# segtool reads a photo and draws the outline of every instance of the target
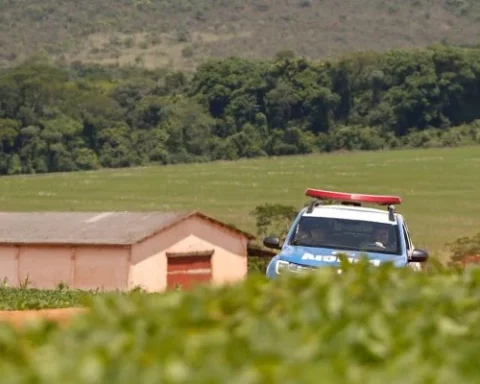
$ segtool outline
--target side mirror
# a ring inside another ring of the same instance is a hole
[[[428,252],[426,250],[422,249],[416,249],[418,248],[414,249],[410,258],[410,261],[413,262],[425,262],[428,260],[429,256]]]
[[[264,238],[263,243],[266,247],[275,249],[279,249],[281,248],[280,244],[280,240],[279,237],[275,236],[268,236]]]

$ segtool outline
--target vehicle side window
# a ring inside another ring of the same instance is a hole
[[[411,246],[412,246],[410,237],[409,236],[408,230],[405,224],[403,226],[403,232],[405,240],[407,252],[410,252],[411,250]]]

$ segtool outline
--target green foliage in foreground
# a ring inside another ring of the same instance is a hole
[[[415,383],[462,383],[477,382],[480,371],[476,354],[480,346],[480,271],[472,270],[463,272],[440,270],[420,274],[407,270],[395,270],[389,266],[375,269],[364,265],[349,266],[342,276],[326,269],[307,275],[287,277],[271,282],[257,276],[233,287],[199,289],[189,292],[173,292],[162,295],[110,295],[93,299],[91,313],[78,319],[71,327],[61,330],[54,326],[38,325],[20,334],[8,327],[0,327],[0,369],[4,383],[51,383],[55,382],[82,383],[264,383],[268,382],[297,383]]]

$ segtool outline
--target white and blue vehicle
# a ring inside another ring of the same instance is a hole
[[[266,247],[280,250],[267,266],[266,275],[270,278],[274,278],[286,271],[297,272],[323,267],[339,268],[341,263],[339,255],[346,255],[349,262],[356,262],[365,256],[375,267],[388,261],[397,267],[408,267],[421,271],[421,265],[429,259],[428,251],[414,247],[403,215],[396,212],[395,205],[401,203],[401,197],[344,193],[313,189],[307,189],[305,194],[313,199],[309,206],[302,209],[293,222],[282,244],[278,236],[267,236],[263,242]],[[364,207],[361,203],[387,206],[387,210]]]

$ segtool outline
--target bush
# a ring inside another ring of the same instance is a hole
[[[448,244],[448,246],[452,252],[451,261],[452,265],[462,265],[467,262],[480,262],[480,232],[475,235],[471,237],[465,236],[459,238],[453,242]]]
[[[266,270],[271,259],[270,257],[255,257],[249,256],[248,265],[248,275],[257,274],[265,275],[266,271]]]
[[[29,382],[108,383],[154,382],[171,383],[242,383],[289,382],[316,383],[320,380],[327,383],[449,382],[476,382],[480,371],[475,352],[480,348],[480,306],[480,270],[462,272],[442,270],[426,275],[407,270],[395,270],[390,265],[374,268],[362,263],[347,268],[341,276],[328,269],[297,276],[285,276],[273,282],[257,275],[231,287],[206,287],[188,292],[171,292],[161,295],[132,294],[125,296],[112,294],[96,298],[91,303],[92,312],[79,318],[68,328],[49,326],[36,326],[21,332],[0,326],[0,368],[4,382],[25,383]]]
[[[291,224],[297,215],[299,210],[293,206],[280,204],[265,203],[265,204],[257,206],[255,208],[250,214],[254,217],[256,222],[257,234],[260,236],[265,236],[268,234],[274,234],[281,237],[286,236]]]

